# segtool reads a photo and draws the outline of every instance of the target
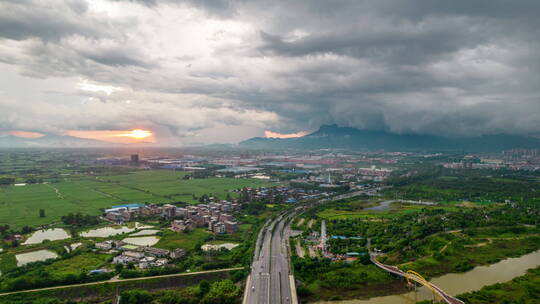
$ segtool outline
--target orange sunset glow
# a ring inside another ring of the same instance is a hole
[[[93,139],[111,142],[120,143],[131,143],[152,142],[156,142],[153,132],[149,130],[137,129],[131,130],[100,130],[92,131],[72,130],[67,132],[68,136],[73,136],[83,138]]]
[[[126,137],[130,137],[138,139],[143,139],[152,136],[152,132],[151,132],[147,130],[136,129],[134,130],[128,131],[127,133],[119,134],[115,136]]]
[[[290,138],[295,138],[304,136],[308,134],[309,133],[305,131],[301,131],[296,133],[284,134],[266,130],[264,133],[266,138],[283,138],[281,139]]]
[[[14,130],[15,131],[11,131],[3,133],[3,134],[26,138],[38,138],[44,136],[44,134],[35,132],[26,131]]]

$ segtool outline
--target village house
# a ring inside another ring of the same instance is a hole
[[[182,257],[185,256],[186,253],[184,249],[179,248],[175,248],[170,254],[170,257],[173,259],[177,259]]]

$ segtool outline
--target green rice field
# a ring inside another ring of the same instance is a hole
[[[8,186],[0,187],[0,223],[8,224],[14,228],[19,228],[25,225],[34,226],[53,223],[59,220],[61,216],[66,215],[71,212],[80,212],[84,214],[97,215],[101,213],[100,208],[107,208],[113,205],[124,203],[163,203],[183,201],[189,203],[197,203],[193,198],[194,195],[198,197],[204,194],[212,194],[222,198],[226,197],[227,191],[244,187],[259,187],[269,185],[269,182],[253,179],[215,178],[188,180],[181,179],[186,174],[182,172],[156,170],[144,170],[123,175],[67,178],[60,182],[47,184],[37,184],[22,186]],[[45,209],[46,215],[43,219],[39,217],[39,209]]]

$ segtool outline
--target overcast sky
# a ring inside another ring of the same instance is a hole
[[[61,135],[74,130],[127,130],[137,128],[153,130],[160,142],[195,143],[234,142],[271,132],[298,133],[316,130],[322,123],[406,133],[465,135],[504,133],[539,135],[540,129],[540,1],[466,0],[439,1],[411,0],[342,1],[338,0],[248,1],[193,0],[189,1],[157,0],[138,1],[106,0],[0,0],[0,131],[28,131]]]

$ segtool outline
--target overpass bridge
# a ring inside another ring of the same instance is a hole
[[[438,295],[440,299],[449,304],[466,304],[462,301],[445,293],[442,289],[426,280],[419,274],[411,270],[405,272],[399,269],[398,267],[381,263],[377,261],[375,253],[370,252],[370,261],[380,268],[386,271],[405,278],[407,279],[408,283],[415,282],[427,287],[432,291],[434,295]]]

